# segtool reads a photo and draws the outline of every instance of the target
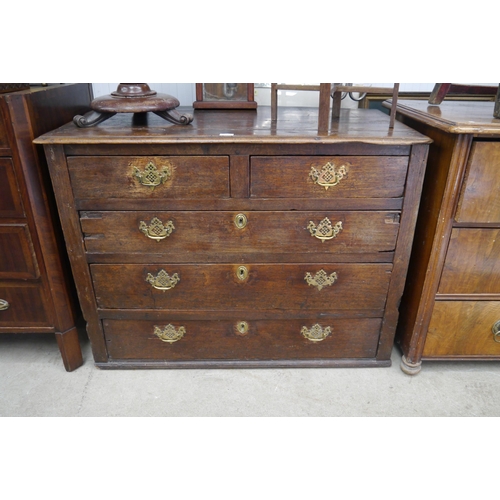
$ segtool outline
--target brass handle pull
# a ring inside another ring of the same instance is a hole
[[[301,330],[301,334],[307,339],[313,342],[318,342],[324,340],[327,336],[331,334],[331,328],[332,327],[328,326],[324,328],[318,324],[314,324],[309,330],[305,325]]]
[[[152,285],[156,289],[164,291],[174,288],[176,284],[180,281],[180,279],[177,273],[174,274],[170,277],[166,271],[161,269],[156,277],[149,273],[146,278],[146,281]]]
[[[492,326],[492,330],[494,341],[500,343],[500,320],[499,320]]]
[[[168,324],[162,331],[161,327],[155,326],[154,329],[154,333],[161,341],[169,343],[173,343],[179,341],[185,335],[186,331],[185,327],[181,326],[176,329],[172,324]]]
[[[247,334],[249,329],[249,326],[247,322],[245,321],[240,321],[235,324],[236,333],[239,335],[243,336]]]
[[[245,266],[241,266],[237,268],[236,274],[239,280],[244,281],[248,276],[249,271],[248,270]]]
[[[340,232],[343,228],[341,220],[334,225],[332,223],[326,216],[317,226],[313,221],[310,221],[307,228],[310,231],[311,235],[321,240],[323,243],[327,240],[335,238]]]
[[[142,173],[140,169],[134,166],[133,175],[140,184],[144,186],[154,188],[159,185],[166,182],[171,176],[171,168],[168,166],[164,166],[161,171],[155,166],[153,162],[149,162]]]
[[[175,228],[171,220],[164,225],[161,220],[155,217],[150,221],[149,226],[145,221],[140,221],[139,226],[139,230],[145,234],[149,238],[154,240],[158,242],[170,236]]]
[[[0,299],[0,311],[2,311],[7,310],[10,306],[9,302],[5,301],[7,300]]]
[[[240,213],[241,214],[237,214],[234,218],[234,222],[235,226],[239,229],[242,229],[246,227],[248,220],[246,216],[244,214]]]
[[[336,186],[343,179],[347,177],[349,163],[343,164],[337,168],[334,163],[328,162],[319,170],[312,166],[309,175],[314,182],[314,183],[319,185],[325,188],[326,191],[330,187]]]
[[[305,280],[309,286],[314,286],[320,291],[323,287],[332,285],[336,282],[337,278],[337,274],[338,273],[334,272],[329,275],[322,269],[313,276],[307,271],[305,275]]]

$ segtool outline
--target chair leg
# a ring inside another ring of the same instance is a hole
[[[392,105],[390,113],[390,121],[389,128],[393,130],[394,127],[396,112],[398,97],[399,87],[400,83],[394,83],[393,93],[392,100]]]
[[[271,83],[271,120],[273,121],[277,121],[277,98],[278,98],[277,94],[278,92],[276,83]]]
[[[494,118],[500,119],[500,83],[495,98],[494,112],[493,114]]]
[[[429,104],[438,105],[442,102],[444,98],[447,94],[452,84],[450,83],[436,83],[428,101]]]

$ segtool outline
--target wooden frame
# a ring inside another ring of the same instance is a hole
[[[196,100],[193,104],[194,109],[257,109],[257,104],[254,100],[254,83],[239,83],[235,84],[219,83],[196,83]],[[230,91],[234,93],[234,97],[228,95],[226,90],[227,86],[231,86]],[[207,89],[213,95],[212,99],[206,97]]]

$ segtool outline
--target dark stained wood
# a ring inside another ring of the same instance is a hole
[[[344,156],[334,157],[326,156],[260,157],[252,157],[251,164],[251,196],[258,198],[323,198],[330,199],[351,197],[360,198],[385,198],[402,197],[406,179],[407,157],[392,157],[374,156],[368,157]],[[337,185],[326,188],[316,183],[310,175],[313,168],[320,172],[329,163],[334,165],[336,170],[344,166],[348,173],[339,180]]]
[[[314,323],[300,320],[280,321],[264,320],[248,322],[249,327],[246,335],[239,335],[235,330],[236,321],[180,321],[159,323],[144,321],[126,321],[104,320],[104,330],[111,359],[195,360],[201,359],[210,360],[278,360],[340,358],[373,358],[377,348],[380,319],[375,318],[359,319],[350,318],[318,322],[324,327],[330,326],[332,333],[320,342],[313,342],[305,338],[300,332],[303,327],[311,328]],[[162,341],[154,335],[154,326],[164,328],[167,324],[172,324],[177,328],[184,325],[186,332],[183,338],[172,344]]]
[[[60,335],[74,328],[79,309],[75,294],[54,202],[52,188],[42,147],[33,145],[34,138],[72,120],[74,114],[88,110],[92,94],[90,84],[68,84],[34,88],[0,95],[0,111],[8,149],[0,147],[0,154],[6,156],[0,159],[0,216],[10,218],[1,220],[2,262],[2,277],[9,280],[0,283],[0,299],[12,301],[8,309],[0,313],[1,331],[18,333],[31,332],[51,332]],[[69,371],[81,365],[83,360],[77,335],[69,335],[61,352],[65,368]]]
[[[247,264],[248,276],[244,281],[238,278],[239,264],[229,265],[193,265],[156,263],[144,265],[92,265],[91,270],[98,306],[102,308],[149,309],[180,310],[189,306],[204,310],[248,310],[250,304],[253,310],[280,309],[294,309],[347,311],[362,308],[382,315],[392,271],[392,264],[336,264],[332,265],[296,264]],[[157,276],[162,269],[171,277],[177,275],[179,282],[169,290],[156,290],[146,279],[148,275]],[[334,283],[319,290],[305,281],[306,272],[313,276],[323,269],[329,277],[334,272],[338,277]],[[121,285],[116,287],[117,280]]]

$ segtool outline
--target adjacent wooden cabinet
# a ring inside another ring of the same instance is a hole
[[[82,364],[82,357],[74,318],[79,310],[59,224],[43,148],[32,143],[34,138],[71,120],[74,115],[88,110],[92,95],[91,85],[87,84],[68,84],[34,88],[22,91],[0,94],[0,333],[55,333],[66,370],[70,372]]]
[[[428,166],[423,191],[407,282],[401,305],[401,313],[397,336],[397,340],[403,352],[402,370],[413,375],[420,371],[422,360],[500,360],[500,120],[493,119],[493,102],[444,102],[438,106],[431,106],[422,101],[398,101],[398,116],[401,121],[431,138]]]
[[[398,123],[392,131],[385,113],[369,110],[345,110],[328,135],[317,135],[318,110],[282,108],[275,124],[267,107],[256,111],[197,111],[190,126],[170,125],[152,114],[140,123],[129,115],[118,115],[91,129],[78,129],[71,123],[35,140],[45,148],[74,275],[97,366],[104,368],[179,367],[332,366],[389,366],[398,314],[397,310],[404,284],[430,139]]]

